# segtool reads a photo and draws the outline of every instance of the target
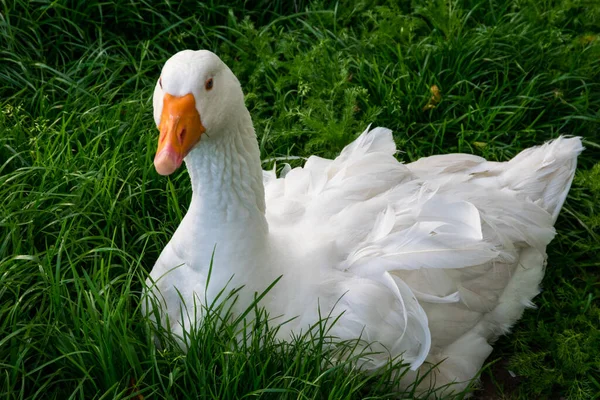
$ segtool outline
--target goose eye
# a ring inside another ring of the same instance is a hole
[[[159,85],[162,90],[162,78],[159,78]]]
[[[205,89],[207,90],[211,90],[213,87],[213,78],[209,78],[205,83]]]

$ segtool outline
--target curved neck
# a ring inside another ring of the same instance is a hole
[[[188,155],[185,160],[192,184],[193,194],[189,212],[193,214],[193,219],[200,219],[204,224],[209,223],[217,229],[230,227],[236,229],[241,225],[246,229],[250,228],[254,231],[268,232],[268,227],[265,215],[265,203],[263,181],[259,148],[249,114],[245,108],[237,117],[228,124],[229,131],[216,133],[211,137],[204,135],[199,143]]]

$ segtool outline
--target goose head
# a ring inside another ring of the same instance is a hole
[[[230,69],[212,52],[205,50],[196,51],[185,50],[175,54],[165,63],[155,87],[153,98],[154,118],[160,133],[154,163],[157,172],[162,175],[170,175],[181,166],[183,160],[195,146],[199,146],[202,140],[221,140],[224,135],[231,134],[227,125],[232,123],[232,119],[237,110],[245,109],[243,93],[239,82]]]

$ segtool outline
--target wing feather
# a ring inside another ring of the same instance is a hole
[[[338,274],[347,294],[345,301],[347,324],[338,329],[341,337],[363,332],[369,338],[381,340],[393,354],[402,353],[413,369],[418,368],[428,356],[437,361],[446,348],[452,358],[468,333],[489,340],[513,323],[537,292],[537,288],[523,289],[513,280],[524,254],[536,254],[528,259],[544,262],[546,246],[555,235],[553,224],[573,177],[576,157],[582,149],[579,138],[559,139],[551,144],[525,151],[507,163],[489,162],[482,158],[465,154],[428,157],[405,166],[394,158],[396,148],[390,131],[381,127],[364,132],[334,160],[311,156],[303,167],[294,168],[277,180],[271,173],[265,174],[268,222],[272,231],[288,235],[299,253],[316,254],[316,249],[327,248],[327,263],[319,267],[328,274]],[[533,277],[522,284],[538,286],[540,274],[531,272]],[[500,316],[488,317],[499,309],[506,309],[510,318]],[[464,352],[473,356],[490,353],[487,346],[480,351]],[[507,297],[506,288],[519,295],[518,302]]]

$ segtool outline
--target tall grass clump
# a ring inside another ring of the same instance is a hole
[[[600,397],[600,259],[600,4],[583,0],[551,1],[518,0],[310,1],[154,2],[135,0],[104,2],[3,0],[0,4],[0,397],[57,399],[78,398],[389,398],[406,365],[391,363],[381,376],[362,375],[351,361],[352,342],[330,347],[326,328],[319,326],[288,344],[274,341],[274,327],[259,306],[249,309],[254,325],[205,310],[207,322],[191,332],[189,353],[185,356],[171,334],[153,326],[141,313],[143,281],[185,212],[192,191],[185,172],[163,179],[154,172],[152,162],[157,137],[151,113],[151,93],[162,64],[177,50],[206,48],[216,52],[240,78],[259,138],[263,159],[316,154],[331,158],[370,124],[392,128],[402,162],[434,154],[463,151],[503,162],[525,148],[562,134],[582,136],[585,148],[571,192],[556,225],[558,235],[548,249],[549,261],[536,310],[528,311],[510,335],[500,339],[474,395],[484,398],[532,399],[545,398],[591,399]],[[407,388],[404,398],[417,397],[414,388]],[[249,340],[237,341],[245,328]]]

